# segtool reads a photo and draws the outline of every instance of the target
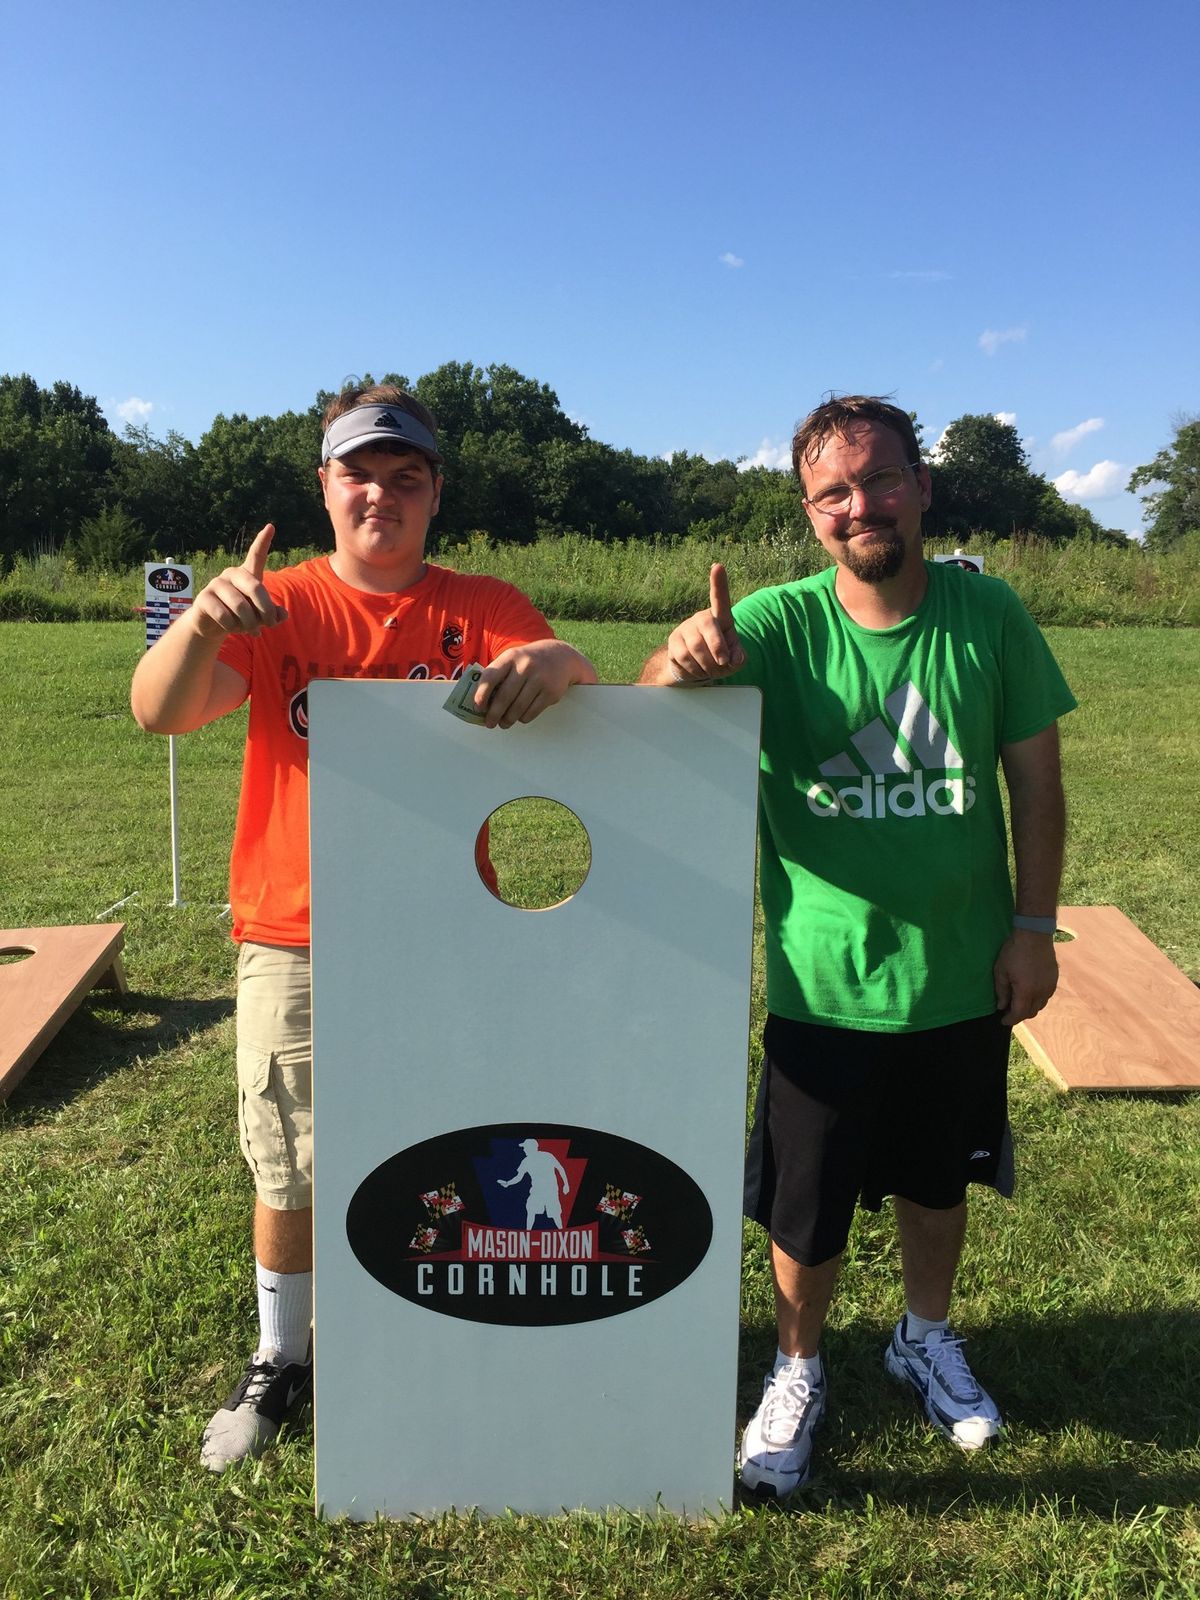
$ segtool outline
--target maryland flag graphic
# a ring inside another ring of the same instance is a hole
[[[456,1184],[451,1182],[443,1185],[436,1189],[419,1196],[432,1217],[441,1218],[464,1209],[464,1203],[458,1194]]]
[[[597,1205],[596,1210],[603,1215],[624,1221],[630,1221],[633,1212],[641,1201],[642,1197],[612,1185],[606,1185],[603,1196]]]

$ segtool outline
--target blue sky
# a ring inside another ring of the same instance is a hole
[[[0,92],[7,227],[0,257],[0,370],[70,381],[98,397],[114,427],[129,419],[198,439],[217,412],[299,409],[350,374],[395,370],[414,378],[447,360],[508,363],[549,386],[597,439],[651,455],[679,449],[776,463],[796,420],[830,388],[890,393],[919,415],[930,441],[964,411],[1013,417],[1034,464],[1111,527],[1139,528],[1140,501],[1122,492],[1130,470],[1165,446],[1178,413],[1200,411],[1200,245],[1195,108],[1200,9],[1190,3],[858,4],[449,0],[419,8],[260,2],[63,3],[7,9]]]

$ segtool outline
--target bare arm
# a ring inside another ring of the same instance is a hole
[[[222,642],[230,633],[254,634],[283,620],[287,613],[274,603],[262,582],[274,529],[269,523],[255,536],[243,565],[227,568],[202,589],[193,604],[143,657],[135,670],[131,690],[131,705],[136,721],[150,733],[184,733],[196,729],[236,708],[246,698],[247,686],[240,672],[217,659]]]
[[[1020,915],[1055,918],[1062,867],[1065,832],[1065,804],[1062,786],[1057,724],[1053,724],[1032,738],[1001,747],[1001,761],[1009,794],[1012,837],[1016,867],[1015,910]],[[1015,1023],[1036,1015],[1051,997],[1057,984],[1057,963],[1052,935],[1014,929],[999,952],[994,969],[997,1005],[1006,1023]]]
[[[577,684],[595,684],[599,679],[590,659],[564,641],[545,638],[505,650],[484,670],[475,692],[475,707],[487,711],[486,726],[509,728],[518,723],[529,723],[562,698],[571,686]]]
[[[710,572],[710,605],[684,621],[670,635],[668,641],[649,657],[643,667],[638,683],[647,685],[696,684],[727,676],[742,666],[745,658],[732,615],[726,571],[722,564],[714,563]]]

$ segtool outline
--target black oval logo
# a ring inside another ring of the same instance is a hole
[[[189,574],[179,568],[161,567],[150,572],[147,577],[148,584],[157,591],[169,594],[180,592],[188,587],[190,580]]]
[[[291,729],[299,738],[308,739],[308,720],[307,689],[299,691],[293,695],[289,703],[288,713]]]
[[[478,1323],[545,1327],[587,1321],[632,1311],[672,1291],[697,1268],[711,1245],[712,1214],[704,1194],[688,1173],[664,1156],[629,1139],[588,1128],[531,1122],[479,1126],[441,1134],[391,1156],[364,1179],[348,1205],[347,1238],[359,1263],[382,1285],[417,1306]]]

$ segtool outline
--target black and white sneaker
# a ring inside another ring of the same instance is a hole
[[[206,1428],[202,1439],[201,1462],[209,1471],[219,1472],[234,1463],[260,1454],[274,1440],[285,1417],[310,1394],[312,1383],[312,1362],[280,1364],[275,1350],[263,1350],[251,1357],[241,1381],[225,1403],[213,1416]]]
[[[965,1450],[980,1449],[1000,1433],[1002,1422],[996,1403],[976,1381],[963,1354],[963,1338],[949,1330],[932,1330],[924,1340],[910,1340],[907,1336],[906,1318],[900,1319],[885,1355],[885,1369],[895,1378],[910,1385],[919,1395],[930,1423],[942,1434]]]
[[[823,1419],[826,1401],[824,1374],[816,1384],[802,1376],[794,1360],[765,1378],[763,1400],[744,1431],[739,1450],[740,1479],[745,1489],[782,1499],[807,1481],[810,1472],[813,1436]]]

